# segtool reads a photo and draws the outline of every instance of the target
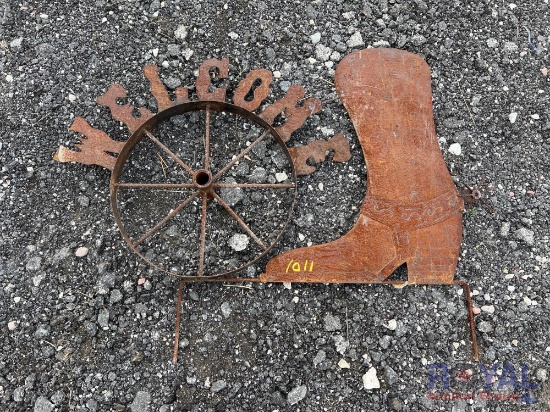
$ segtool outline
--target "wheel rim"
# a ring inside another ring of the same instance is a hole
[[[296,198],[296,175],[289,151],[275,129],[257,115],[240,107],[223,102],[201,101],[177,105],[155,115],[134,132],[119,155],[111,177],[110,188],[111,204],[116,223],[123,237],[133,251],[151,265],[164,272],[184,278],[211,277],[224,277],[240,271],[261,259],[280,239],[292,217]],[[239,172],[243,163],[255,167],[254,172],[246,176]],[[202,143],[202,159],[191,158],[189,150],[196,150]],[[251,178],[258,169],[265,171],[267,182]],[[236,121],[220,128],[220,123],[233,118],[243,123],[240,127]],[[265,217],[258,222],[250,217],[256,212],[264,213]],[[272,159],[255,151],[264,146]],[[244,196],[232,205],[237,191]],[[153,160],[156,153],[163,173]],[[197,132],[201,127],[205,130],[201,140]],[[186,125],[181,122],[181,118],[193,119]],[[231,226],[215,227],[232,221]],[[251,142],[241,135],[247,132]],[[168,193],[186,193],[182,196]],[[258,206],[267,202],[269,207]],[[257,128],[263,131],[257,136]],[[199,121],[204,118],[204,127]],[[226,238],[233,231],[233,237]]]

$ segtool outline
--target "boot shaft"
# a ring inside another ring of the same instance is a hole
[[[401,202],[416,202],[432,199],[445,192],[456,189],[445,164],[438,143],[433,119],[430,69],[424,60],[418,56],[404,51],[393,49],[368,49],[352,53],[342,60],[335,73],[335,85],[339,96],[350,116],[362,147],[367,167],[367,190],[369,194],[380,198]]]

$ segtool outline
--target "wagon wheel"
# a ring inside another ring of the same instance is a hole
[[[181,104],[158,113],[134,132],[119,155],[110,182],[111,205],[117,225],[130,248],[150,264],[167,273],[185,278],[224,276],[240,271],[258,260],[272,248],[282,235],[292,216],[296,195],[296,177],[292,160],[285,144],[274,128],[257,115],[235,105],[212,101],[200,101]]]

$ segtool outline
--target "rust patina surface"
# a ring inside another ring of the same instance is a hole
[[[455,275],[461,241],[463,200],[459,196],[447,168],[438,145],[433,118],[430,69],[424,60],[417,55],[394,49],[368,49],[349,54],[338,66],[335,76],[336,89],[352,121],[362,148],[367,167],[367,192],[356,224],[345,236],[330,243],[292,250],[276,257],[269,262],[262,280],[268,281],[372,283],[384,281],[403,263],[407,264],[409,283],[451,284]]]

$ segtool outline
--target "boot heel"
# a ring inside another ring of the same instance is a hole
[[[418,230],[411,234],[411,256],[407,259],[408,281],[411,283],[434,284],[452,284],[458,262],[459,251],[462,237],[461,214],[456,214],[450,218],[435,225]]]

